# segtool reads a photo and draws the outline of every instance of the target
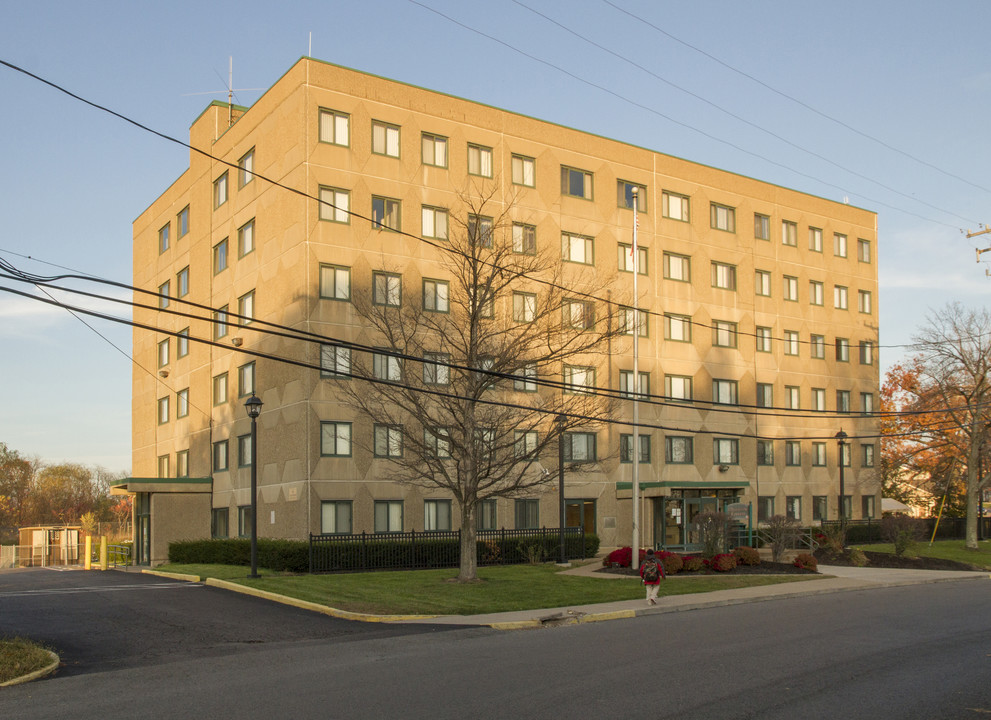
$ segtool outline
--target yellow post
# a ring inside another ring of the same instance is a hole
[[[107,538],[104,534],[100,539],[100,569],[105,571],[109,569],[108,555]]]
[[[92,538],[89,534],[85,538],[85,543],[84,570],[91,570]]]

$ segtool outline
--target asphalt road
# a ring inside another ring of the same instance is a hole
[[[991,581],[968,581],[875,589],[646,616],[626,620],[515,632],[363,625],[348,632],[352,624],[205,588],[90,591],[113,613],[125,609],[117,596],[130,595],[127,606],[148,629],[139,639],[115,635],[102,640],[128,652],[121,661],[105,650],[81,652],[82,662],[47,680],[0,690],[0,718],[122,718],[128,716],[163,718],[469,718],[789,718],[982,718],[991,714],[991,630],[988,619]],[[73,632],[54,629],[78,613],[67,608],[79,602],[80,594],[36,596],[36,610],[21,607],[23,595],[11,591],[7,576],[0,575],[0,627],[8,626],[8,604],[16,602],[15,625],[45,624],[32,616],[48,615],[53,638],[69,639]],[[79,636],[68,649],[96,643]],[[184,634],[208,633],[203,639],[177,639]],[[109,633],[115,623],[100,620]],[[200,617],[188,619],[195,606]]]

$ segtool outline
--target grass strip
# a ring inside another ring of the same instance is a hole
[[[53,661],[47,650],[38,644],[22,638],[0,638],[0,683],[5,683],[41,669],[47,666]]]
[[[917,542],[905,553],[905,557],[928,557],[967,563],[991,570],[991,541],[986,540],[979,542],[977,550],[967,548],[964,540],[939,540],[930,545],[928,541]],[[889,543],[877,543],[856,545],[859,549],[867,551],[881,552],[894,554],[894,545]]]

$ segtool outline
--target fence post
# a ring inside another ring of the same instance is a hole
[[[313,535],[312,531],[309,536],[308,560],[309,574],[313,574]]]
[[[415,529],[411,529],[410,556],[410,565],[411,569],[415,569],[417,567],[416,556],[416,546],[415,535],[416,537]]]
[[[362,530],[360,557],[360,562],[362,571],[367,570],[367,557],[366,536],[366,532]]]

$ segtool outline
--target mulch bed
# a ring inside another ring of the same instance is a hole
[[[813,571],[800,568],[788,563],[778,563],[763,561],[758,565],[754,566],[744,565],[739,565],[733,570],[726,572],[721,572],[705,570],[691,572],[679,571],[674,577],[687,577],[705,575],[745,575],[810,574],[818,574]],[[600,573],[625,575],[639,577],[639,570],[632,570],[628,567],[604,567],[595,571]]]
[[[981,567],[965,563],[937,558],[897,556],[891,553],[885,553],[870,551],[862,551],[868,560],[867,567],[895,569],[939,570],[950,571],[983,571]],[[814,555],[820,565],[849,566],[856,565],[851,560],[849,548],[841,553],[833,552],[821,547]]]

